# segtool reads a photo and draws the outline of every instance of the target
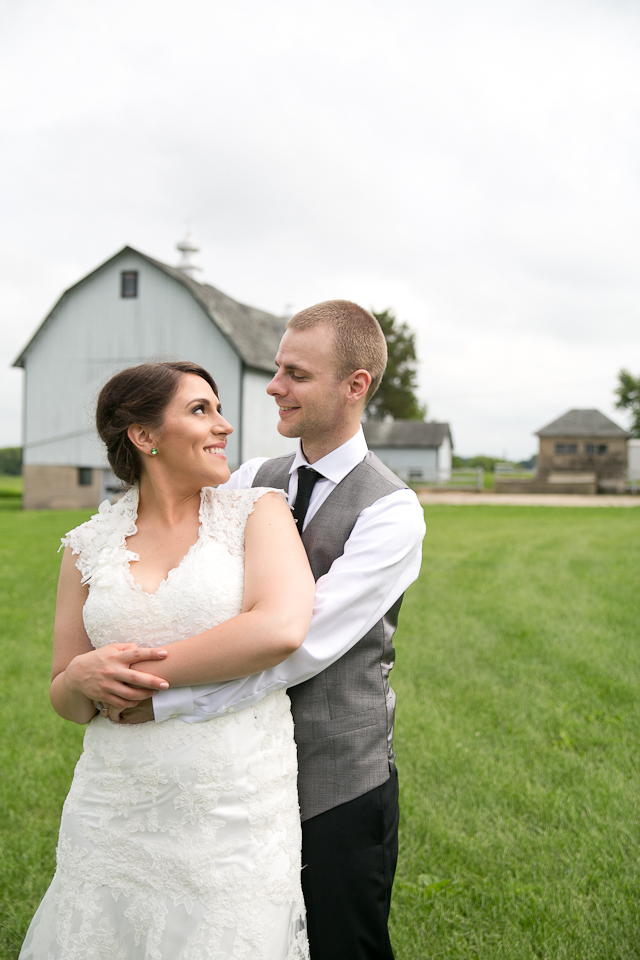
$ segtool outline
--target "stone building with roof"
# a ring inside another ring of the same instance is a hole
[[[453,442],[449,424],[414,420],[376,421],[371,420],[363,422],[363,429],[369,448],[391,469],[404,480],[423,480],[430,483],[443,482],[451,478],[451,470]]]
[[[536,477],[532,480],[502,479],[496,480],[496,491],[501,492],[607,493],[624,493],[626,488],[627,464],[627,444],[630,434],[613,421],[596,409],[572,409],[536,432],[539,442]]]
[[[106,497],[116,496],[120,484],[110,471],[94,425],[95,404],[100,388],[117,370],[150,360],[182,359],[197,362],[211,372],[218,385],[224,414],[234,427],[226,449],[231,468],[253,456],[277,456],[290,451],[294,444],[277,433],[277,407],[264,391],[275,370],[274,358],[284,329],[284,319],[236,301],[214,287],[197,279],[199,270],[192,258],[198,247],[188,238],[178,245],[183,261],[175,268],[127,246],[64,292],[13,364],[24,369],[23,438],[24,507],[29,508],[93,508]]]

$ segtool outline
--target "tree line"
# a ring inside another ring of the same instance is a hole
[[[21,474],[22,464],[22,451],[21,447],[6,447],[0,449],[0,474],[17,476]]]

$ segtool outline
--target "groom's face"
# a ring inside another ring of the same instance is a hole
[[[330,327],[319,325],[310,330],[289,329],[285,333],[275,360],[279,370],[267,387],[268,394],[274,397],[279,409],[278,431],[285,437],[299,437],[304,441],[319,441],[341,428],[347,410],[345,382],[338,377],[335,368],[333,333]]]

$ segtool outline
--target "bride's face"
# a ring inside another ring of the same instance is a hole
[[[227,438],[234,428],[221,416],[219,400],[208,383],[196,374],[184,374],[175,395],[166,410],[163,426],[155,444],[159,454],[153,458],[156,463],[174,472],[181,482],[192,481],[195,487],[212,486],[225,482],[230,475],[225,454]]]

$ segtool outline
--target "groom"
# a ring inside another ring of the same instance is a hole
[[[303,646],[279,666],[248,678],[200,687],[170,689],[152,696],[156,722],[176,716],[193,723],[250,705],[268,692],[286,687],[292,703],[299,765],[299,792],[302,823],[302,883],[307,910],[311,960],[393,960],[387,925],[397,854],[398,786],[392,738],[395,698],[387,680],[394,661],[393,637],[403,593],[419,574],[425,518],[414,493],[368,450],[360,423],[363,409],[379,385],[387,360],[386,342],[376,318],[354,303],[339,300],[324,302],[295,314],[289,321],[276,358],[278,371],[266,389],[279,406],[279,433],[299,440],[295,454],[270,460],[254,459],[244,464],[229,480],[226,487],[268,486],[286,489],[317,583],[312,625]]]

